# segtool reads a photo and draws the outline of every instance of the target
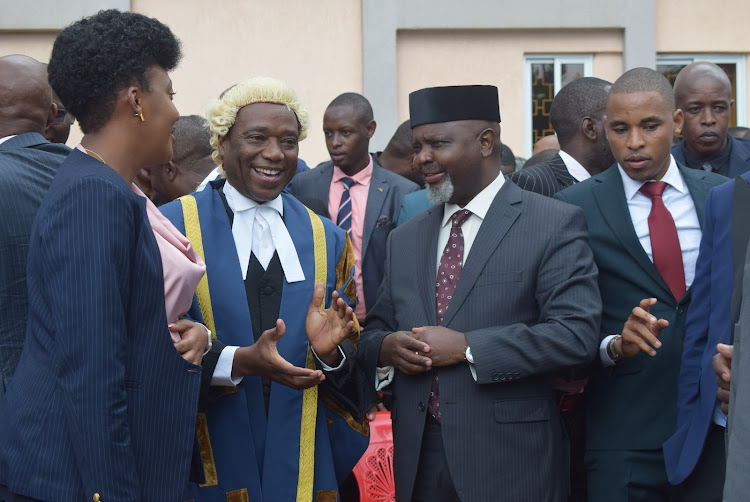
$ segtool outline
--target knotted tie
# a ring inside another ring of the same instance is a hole
[[[464,241],[461,226],[472,213],[464,209],[452,214],[452,224],[448,241],[441,256],[440,263],[437,274],[436,287],[436,310],[437,324],[442,325],[445,314],[450,303],[461,273],[464,251]],[[434,367],[430,398],[428,402],[428,409],[429,417],[435,422],[440,423],[441,418],[439,390],[439,379],[438,370]]]
[[[652,248],[653,264],[678,302],[685,295],[686,287],[682,253],[676,227],[671,214],[665,206],[663,200],[662,195],[667,185],[665,182],[658,181],[656,182],[647,182],[640,188],[640,192],[650,198],[652,202],[652,207],[648,219],[650,237]]]
[[[345,177],[340,179],[344,186],[337,216],[337,225],[346,231],[351,235],[351,226],[352,204],[349,190],[355,182],[352,178]]]

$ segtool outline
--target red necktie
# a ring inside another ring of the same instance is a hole
[[[461,226],[472,213],[467,210],[460,210],[452,215],[452,225],[449,238],[440,259],[436,282],[436,310],[437,324],[442,325],[444,317],[450,303],[461,273],[464,251],[464,241]],[[434,368],[430,397],[428,403],[428,409],[429,417],[435,422],[440,423],[441,417],[439,391],[439,378],[437,369]]]
[[[640,192],[650,198],[652,202],[652,207],[648,219],[650,237],[652,248],[653,263],[678,302],[685,295],[686,287],[681,248],[675,224],[671,214],[665,206],[661,197],[668,183],[657,181],[657,182],[647,182],[640,188]]]

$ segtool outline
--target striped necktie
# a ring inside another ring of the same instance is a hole
[[[350,193],[350,189],[356,181],[351,178],[345,177],[338,180],[343,183],[344,187],[337,216],[337,225],[346,231],[351,235],[351,227],[352,205]]]

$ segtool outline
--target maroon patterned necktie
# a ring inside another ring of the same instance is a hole
[[[686,286],[681,248],[675,224],[671,214],[665,206],[663,200],[662,195],[667,185],[665,182],[659,181],[655,182],[646,182],[639,191],[651,199],[652,205],[648,220],[653,260],[654,265],[678,302],[685,294]]]
[[[464,240],[461,226],[472,213],[466,209],[455,212],[452,216],[452,224],[448,241],[441,256],[436,281],[436,310],[437,324],[442,325],[444,317],[450,303],[461,273],[464,253]],[[433,368],[433,376],[430,397],[428,403],[428,420],[439,424],[441,420],[439,389],[439,377],[437,368]]]

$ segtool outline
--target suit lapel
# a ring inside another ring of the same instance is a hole
[[[506,182],[496,196],[481,225],[464,265],[450,304],[444,318],[443,325],[447,326],[468,296],[485,265],[509,230],[521,213],[522,191],[515,184]]]
[[[627,251],[646,274],[663,290],[662,297],[670,298],[674,297],[644,250],[636,234],[624,194],[624,189],[618,168],[610,169],[599,175],[598,182],[592,189],[594,196],[603,218],[621,244],[621,247]]]
[[[702,230],[704,223],[704,218],[705,202],[708,191],[711,187],[704,181],[706,177],[706,172],[701,170],[687,168],[678,162],[678,168],[692,197],[701,228]]]
[[[362,252],[362,260],[366,254],[370,238],[377,223],[379,217],[382,213],[382,209],[388,193],[389,185],[382,175],[381,169],[377,163],[373,160],[373,169],[368,192],[368,196],[363,227]]]
[[[416,243],[423,243],[426,254],[423,259],[417,260],[418,274],[418,290],[428,321],[426,325],[436,325],[435,293],[436,271],[437,267],[436,260],[438,255],[437,244],[444,208],[444,204],[432,207],[427,210],[428,216],[424,224],[419,225],[416,231]]]

